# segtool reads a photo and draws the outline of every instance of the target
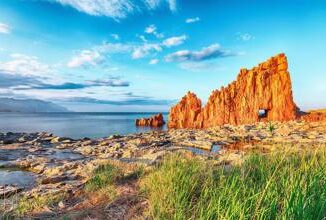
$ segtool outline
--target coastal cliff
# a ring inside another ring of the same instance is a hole
[[[225,124],[231,124],[235,125],[255,123],[261,121],[287,121],[296,119],[298,116],[298,109],[293,100],[291,79],[288,69],[288,63],[285,54],[279,54],[262,63],[250,70],[246,69],[241,69],[237,79],[226,87],[223,87],[219,90],[214,90],[210,96],[206,105],[203,108],[201,101],[194,93],[188,92],[177,105],[173,106],[170,111],[168,126],[170,128],[207,128]]]
[[[0,112],[10,112],[31,113],[39,113],[60,112],[69,112],[69,110],[64,107],[54,103],[42,100],[32,99],[24,99],[4,98],[0,98]]]

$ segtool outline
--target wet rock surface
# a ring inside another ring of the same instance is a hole
[[[326,145],[326,122],[310,123],[302,121],[291,121],[284,123],[277,122],[271,123],[259,123],[248,125],[235,126],[231,125],[224,125],[202,130],[186,129],[181,129],[165,131],[154,131],[123,136],[117,135],[96,139],[83,139],[75,140],[46,133],[0,133],[0,198],[9,197],[13,195],[17,195],[26,197],[43,196],[50,194],[67,193],[72,195],[78,192],[91,177],[94,170],[100,165],[112,161],[120,161],[124,163],[135,163],[150,166],[157,164],[167,154],[182,151],[197,155],[206,159],[213,159],[221,163],[227,163],[241,159],[247,150],[254,149],[269,149],[284,145],[289,145],[295,147],[321,145]],[[28,182],[19,182],[26,179]],[[14,179],[18,176],[23,178]]]

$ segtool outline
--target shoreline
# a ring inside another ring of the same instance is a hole
[[[43,132],[45,131],[61,137],[70,137],[76,139],[81,139],[85,137],[92,138],[100,138],[115,134],[119,134],[124,135],[152,130],[163,130],[167,127],[165,126],[155,129],[147,127],[135,127],[135,121],[137,118],[150,116],[150,114],[145,113],[141,114],[117,113],[67,113],[60,114],[62,113],[46,114],[48,113],[34,114],[16,113],[8,114],[0,114],[0,132],[31,133]]]
[[[17,201],[12,201],[10,195],[15,195],[19,197],[30,198],[60,193],[67,193],[73,196],[79,193],[92,176],[93,172],[100,166],[109,162],[128,164],[132,166],[142,166],[149,169],[157,165],[168,155],[179,153],[212,161],[216,164],[241,164],[244,157],[248,152],[256,151],[264,153],[287,147],[291,149],[301,149],[305,147],[311,148],[321,146],[326,146],[326,122],[313,123],[292,121],[284,123],[275,122],[271,128],[269,123],[258,123],[251,125],[234,126],[228,125],[220,126],[208,129],[197,130],[191,129],[182,129],[162,131],[154,131],[125,135],[112,135],[108,137],[91,139],[90,138],[74,139],[56,136],[45,132],[39,133],[0,133],[0,170],[8,172],[22,172],[33,177],[32,183],[27,187],[10,184],[0,187],[0,195],[6,199],[7,204],[12,204],[14,210]],[[214,148],[214,152],[209,151]]]

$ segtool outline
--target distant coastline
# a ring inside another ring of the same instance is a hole
[[[27,113],[31,113],[36,112],[34,113],[43,112],[68,112],[70,111],[66,108],[62,106],[58,105],[54,103],[36,99],[24,99],[4,98],[0,98],[0,112],[14,112]]]
[[[154,115],[158,113],[158,112],[125,112],[115,111],[109,112],[111,111],[101,112],[82,112],[76,111],[58,112],[41,112],[43,111],[35,112],[30,112],[12,111],[0,111],[0,113],[14,113],[31,114],[82,114],[99,115],[103,114],[104,115],[109,114],[113,115],[116,114],[120,115],[121,114],[127,114],[125,115],[132,114],[139,114],[150,115]],[[164,115],[168,115],[170,113],[168,112],[159,112],[161,113]]]

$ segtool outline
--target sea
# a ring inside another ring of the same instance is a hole
[[[116,134],[122,135],[145,132],[152,130],[166,130],[166,125],[160,128],[140,127],[135,126],[135,120],[138,118],[149,117],[157,113],[154,112],[150,113],[142,113],[108,112],[103,113],[93,112],[89,113],[79,112],[68,112],[66,113],[0,113],[0,132],[4,133],[9,132],[25,132],[29,133],[34,132],[47,132],[52,133],[58,136],[67,137],[78,139],[86,137],[91,138],[96,138],[107,137]],[[163,113],[164,120],[168,121],[168,113]]]

